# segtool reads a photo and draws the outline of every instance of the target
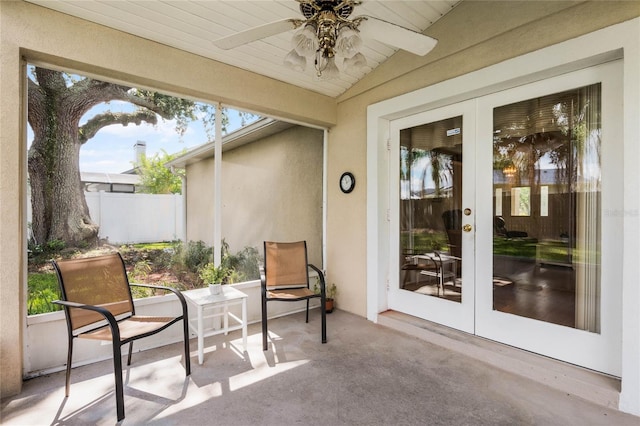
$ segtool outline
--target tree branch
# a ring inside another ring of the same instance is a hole
[[[144,121],[150,124],[157,124],[157,117],[154,112],[147,110],[139,110],[133,113],[114,113],[110,111],[107,111],[92,118],[83,125],[79,127],[79,140],[82,145],[94,136],[101,129],[109,125],[118,124],[125,126],[132,123],[139,125]]]
[[[70,89],[71,97],[75,98],[72,104],[82,108],[81,115],[97,104],[117,100],[128,102],[140,107],[151,110],[165,119],[169,120],[174,118],[175,112],[147,97],[138,96],[136,91],[130,87],[86,78],[74,84]]]
[[[43,90],[46,90],[58,92],[62,92],[66,89],[66,85],[65,81],[61,72],[48,69],[44,68],[36,67],[34,71],[39,85]]]

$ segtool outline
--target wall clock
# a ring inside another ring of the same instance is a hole
[[[355,186],[355,178],[353,174],[349,172],[346,172],[341,175],[340,180],[340,188],[342,192],[346,194],[352,192]]]

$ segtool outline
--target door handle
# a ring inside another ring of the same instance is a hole
[[[469,224],[465,224],[462,229],[466,232],[470,232],[472,230],[472,226]]]

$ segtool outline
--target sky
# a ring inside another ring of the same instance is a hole
[[[181,138],[175,129],[175,120],[168,121],[158,117],[158,122],[155,126],[143,122],[139,127],[133,124],[127,126],[117,125],[111,125],[103,128],[90,140],[83,145],[80,150],[80,172],[91,172],[119,173],[132,169],[135,158],[134,145],[139,141],[145,141],[147,157],[152,157],[155,153],[159,153],[163,150],[171,154],[200,145],[207,142],[207,137],[202,121],[195,121],[190,123],[186,132]],[[109,109],[113,112],[130,112],[134,110],[134,105],[119,101],[113,101],[108,104],[100,104],[91,109],[81,120],[80,125],[84,124],[88,119]],[[238,111],[231,110],[227,112],[231,123],[227,128],[229,133],[241,126]],[[33,133],[29,126],[28,131],[28,147],[33,139]]]

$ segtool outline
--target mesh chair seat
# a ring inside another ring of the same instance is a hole
[[[153,334],[160,331],[178,320],[174,317],[154,317],[136,316],[119,321],[118,325],[120,336],[120,340],[126,340],[143,335]],[[111,329],[107,324],[104,327],[91,331],[80,334],[76,337],[97,340],[108,341],[112,341],[112,334]]]
[[[271,290],[267,290],[267,298],[272,299],[285,299],[300,300],[311,297],[315,296],[314,292],[307,288],[297,288],[293,289],[287,289]]]

